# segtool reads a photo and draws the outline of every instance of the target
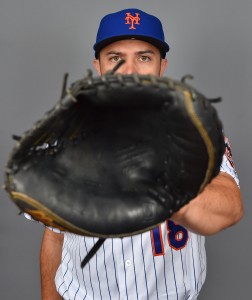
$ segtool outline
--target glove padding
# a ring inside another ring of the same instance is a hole
[[[166,78],[162,78],[146,75],[116,75],[108,74],[101,77],[94,77],[90,75],[84,79],[74,82],[54,108],[50,111],[19,139],[12,152],[6,168],[6,189],[18,207],[46,225],[82,235],[102,237],[122,237],[136,234],[149,230],[168,218],[204,190],[204,188],[219,172],[224,150],[224,141],[221,122],[214,107],[203,95],[185,83]]]

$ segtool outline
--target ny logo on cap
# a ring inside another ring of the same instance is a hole
[[[126,23],[124,24],[128,24],[132,25],[128,28],[131,29],[137,29],[134,26],[134,24],[140,25],[140,16],[139,18],[140,14],[139,13],[135,13],[135,18],[132,14],[131,16],[131,13],[126,13],[126,15],[125,19]]]

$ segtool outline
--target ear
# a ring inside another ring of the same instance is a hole
[[[164,76],[163,75],[166,69],[168,64],[168,60],[166,59],[162,59],[161,62],[160,72],[160,76]]]
[[[100,63],[98,59],[94,59],[93,61],[93,65],[95,69],[96,69],[99,76],[101,75],[101,72]]]

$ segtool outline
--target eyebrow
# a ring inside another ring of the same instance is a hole
[[[119,55],[123,53],[121,52],[114,51],[110,51],[106,53],[107,57],[109,55]]]
[[[149,54],[154,54],[154,51],[150,50],[142,50],[144,51],[139,51],[134,54],[136,54],[140,55]],[[122,55],[123,53],[124,52],[116,51],[108,51],[110,52],[106,53],[107,57],[109,55]]]
[[[154,51],[150,50],[143,50],[145,51],[140,51],[136,53],[143,55],[144,54],[155,54]]]

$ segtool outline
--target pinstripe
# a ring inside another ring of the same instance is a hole
[[[63,280],[62,282],[58,288],[57,290],[58,290],[59,293],[61,287],[65,282]]]
[[[201,274],[201,285],[199,286],[202,286],[204,281],[204,275],[206,271],[206,263],[205,256],[204,258],[202,252],[203,244],[202,246],[204,239],[205,238],[201,236],[200,239],[200,251],[202,264],[203,266]]]
[[[66,283],[65,278],[65,277],[67,274],[69,270],[69,264],[71,260],[71,256],[69,254],[69,258],[66,265],[66,270],[64,274],[63,275],[63,280],[61,285],[59,288],[59,291],[61,286],[62,286],[64,286],[62,285]],[[68,290],[68,288],[66,287],[62,295],[64,297],[65,294]],[[69,248],[70,246],[73,242],[73,239],[70,239]]]
[[[147,298],[149,298],[149,292],[147,280],[146,271],[146,265],[144,256],[143,243],[142,239],[143,237],[141,233],[141,245],[142,257],[144,269],[145,278],[145,282],[146,288]]]
[[[185,290],[185,298],[186,296],[186,289],[185,278],[185,274],[183,260],[181,249],[180,251],[179,249],[180,253],[181,263],[183,274],[183,282]]]
[[[72,268],[72,273],[71,271],[72,275],[72,279],[68,287],[68,291],[70,287],[73,282],[74,278],[74,266],[75,266],[77,265],[76,260],[77,250],[76,252],[77,246],[77,239],[74,239],[73,248],[75,249],[74,254],[74,262]],[[78,281],[78,286],[79,284],[79,279]],[[78,292],[79,287],[77,290]],[[77,275],[77,272],[76,273]]]
[[[128,300],[128,294],[127,285],[126,274],[125,263],[124,265],[124,269],[125,283],[126,296]],[[122,253],[123,257],[123,261],[125,261],[125,258],[123,244],[123,239],[121,239]]]
[[[164,274],[165,282],[165,286],[167,297],[168,300],[169,298],[168,292],[167,277],[167,270],[166,272],[167,263],[166,261],[167,255],[164,255],[163,258],[163,262]],[[164,236],[164,241],[165,245],[168,244],[168,239],[167,241],[168,235],[167,236],[166,231],[164,231],[163,233],[162,231],[163,238]],[[166,223],[165,230],[167,230],[167,221]],[[162,229],[162,226],[161,227]]]
[[[199,282],[201,287],[202,286],[203,276],[204,269],[205,267],[202,255],[201,247],[202,245],[203,240],[202,242],[202,237],[199,237],[199,248],[200,262],[201,270],[200,277],[198,281],[198,291],[199,289]]]
[[[76,276],[78,284],[78,289],[77,289],[75,294],[74,299],[75,300],[79,290],[80,290],[80,281],[78,275],[77,268],[76,271]],[[77,251],[76,251],[75,255],[76,253],[75,258],[76,260],[77,253]]]
[[[78,275],[77,268],[75,271],[78,284],[78,287],[75,294],[74,299],[75,300],[78,292],[80,289],[80,281]],[[76,248],[75,253],[75,264],[76,266],[78,262],[77,261],[77,249],[79,248],[78,245],[78,239],[76,239],[76,245],[75,250]]]
[[[63,280],[62,282],[58,288],[57,289],[58,292],[60,292],[60,290],[61,286],[65,283],[64,282]]]
[[[65,250],[65,254],[63,258],[62,257],[62,261],[64,261],[66,257],[66,256],[68,253],[66,249],[67,249],[68,245],[70,245],[71,239],[68,238],[67,241],[68,242],[64,245],[63,250],[63,254]]]
[[[194,287],[197,292],[198,292],[197,289],[197,285],[196,272],[195,267],[194,254],[192,242],[192,238],[190,244],[191,247],[192,253],[192,264],[193,262],[192,266],[193,264],[194,279]]]
[[[68,290],[69,292],[69,289],[73,281],[73,277],[72,275],[72,279],[69,284],[66,290],[65,291],[62,296],[64,297],[65,294]],[[73,272],[73,268],[72,266],[72,270]]]
[[[154,269],[155,277],[156,291],[157,299],[159,299],[158,290],[157,274],[156,271],[155,258],[153,254],[153,263]]]
[[[89,260],[88,264],[89,272],[89,278],[92,292],[93,296],[94,299],[94,291],[91,278],[90,261]],[[86,240],[84,237],[84,243],[86,251],[86,255],[88,252],[87,245],[86,244]]]
[[[187,266],[187,264],[185,261],[185,274],[186,278],[190,279],[190,277]],[[187,247],[188,247],[188,246],[187,245]],[[187,249],[187,251],[188,251],[188,250]]]
[[[69,270],[69,264],[71,260],[71,256],[69,256],[69,259],[66,265],[66,270],[63,276],[64,280],[65,278],[65,277],[67,274]],[[71,243],[69,243],[69,247],[72,247],[72,245],[74,241],[73,237],[71,240]],[[66,288],[62,295],[64,298],[64,294],[68,291],[68,288]],[[65,281],[62,282],[65,283]]]
[[[65,290],[63,294],[62,295],[63,299],[65,294],[68,290]]]
[[[82,273],[82,277],[83,281],[82,280],[84,287],[86,293],[83,300],[85,299],[87,295],[87,291],[85,282],[84,277],[84,273],[83,269],[81,269]],[[79,247],[79,254],[80,262],[79,260],[80,264],[82,260],[81,255],[81,251],[80,253],[81,249],[81,244]]]
[[[102,295],[101,290],[100,281],[98,269],[98,264],[97,263],[98,257],[97,252],[95,256],[96,262],[96,272],[98,280],[99,288],[100,296],[102,300]],[[94,237],[93,239],[94,243],[95,243]]]
[[[166,267],[165,255],[163,256],[163,260],[164,274],[165,282],[165,286],[167,297],[167,299],[169,299],[168,292],[167,283],[166,274],[166,270],[165,265]]]
[[[178,292],[176,278],[175,274],[174,261],[173,249],[171,247],[172,259],[172,264],[173,272],[175,287],[177,296],[177,300],[178,300]]]
[[[57,289],[59,293],[61,286],[64,284],[64,280]]]
[[[71,260],[71,256],[69,256],[69,259],[66,265],[66,270],[64,274],[63,275],[63,279],[65,277],[69,269],[68,268],[69,263]],[[70,246],[73,242],[73,239],[71,239],[69,245],[69,247],[72,247]],[[66,258],[66,255],[65,256]]]
[[[76,250],[75,253],[75,264],[73,262],[71,273],[72,274],[72,278],[68,286],[67,291],[69,291],[69,289],[72,283],[73,283],[73,280],[74,276],[73,278],[74,265],[77,265],[76,264]],[[73,240],[73,244],[74,246],[74,242]]]
[[[62,253],[66,252],[65,253],[62,259],[62,263],[64,261],[67,254],[66,248],[68,244],[69,244],[71,240],[69,240],[71,239],[67,240],[67,242],[63,244],[62,251]],[[62,282],[58,287],[57,289],[58,291],[59,292],[62,285],[65,283],[63,279],[64,279],[64,275],[63,274]]]
[[[101,246],[103,246],[104,258],[104,264],[106,275],[107,285],[110,298],[111,300],[111,295],[109,285],[108,276],[106,262],[105,255],[105,251],[104,244]]]
[[[118,290],[119,298],[120,300],[120,291],[118,283],[117,275],[116,268],[117,270],[115,262],[114,247],[114,241],[112,238],[111,243],[112,251],[112,255],[114,267],[115,278],[116,284]]]
[[[200,243],[201,239],[200,236],[197,236],[198,250],[199,257],[200,267],[200,276],[197,281],[197,292],[199,289],[199,279],[201,278],[202,274],[202,254],[200,250]]]
[[[137,282],[136,273],[135,266],[134,251],[133,243],[133,239],[131,236],[131,242],[132,250],[133,264],[134,269],[135,283],[136,292],[137,298],[138,300],[138,293]]]

